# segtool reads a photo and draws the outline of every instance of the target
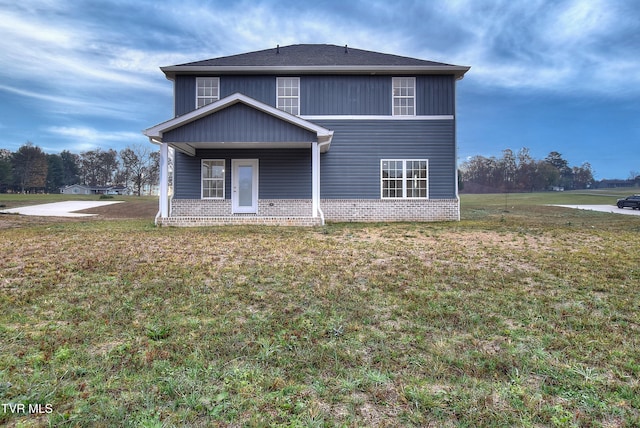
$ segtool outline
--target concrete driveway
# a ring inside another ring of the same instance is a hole
[[[60,202],[43,204],[0,210],[1,213],[18,214],[33,216],[77,217],[82,217],[93,216],[97,214],[76,213],[75,211],[78,211],[103,206],[122,202],[124,201],[67,201],[65,202]]]
[[[640,216],[640,210],[635,210],[628,208],[620,209],[613,205],[550,205],[561,207],[578,209],[587,210],[617,214],[630,215]]]

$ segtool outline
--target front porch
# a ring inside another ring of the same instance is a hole
[[[235,94],[144,131],[152,142],[160,145],[160,204],[156,224],[168,226],[247,224],[292,225],[311,226],[324,224],[324,218],[320,206],[320,154],[328,151],[333,135],[332,131],[239,94]],[[168,157],[170,148],[176,151],[174,162],[174,193],[170,200],[168,185]]]

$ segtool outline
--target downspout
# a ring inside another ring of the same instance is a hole
[[[321,219],[321,225],[324,226],[325,224],[325,220],[324,213],[321,208],[320,203],[321,199],[319,195],[319,198],[318,205],[317,209]],[[320,143],[318,146],[318,150],[320,154],[322,151],[322,147],[330,144],[332,142],[330,141],[326,141],[328,142]],[[318,188],[320,185],[320,180],[318,180]],[[320,196],[320,189],[318,189],[318,193]],[[318,171],[318,175],[320,176],[320,171]]]
[[[169,217],[168,186],[168,144],[162,141],[160,151],[160,194],[159,203],[160,215],[163,219]]]
[[[454,185],[455,189],[455,196],[458,204],[457,217],[457,221],[461,221],[461,205],[459,193],[459,181],[458,152],[457,129],[457,88],[457,80],[461,80],[462,76],[459,78],[454,80],[453,96],[454,104],[454,119],[454,164],[455,172],[454,177],[455,181]]]
[[[150,142],[160,146],[160,184],[159,207],[158,211],[154,218],[154,225],[157,226],[159,217],[168,217],[168,190],[167,192],[168,178],[167,176],[168,172],[168,144],[164,143],[160,140],[154,139],[153,137],[149,137]]]

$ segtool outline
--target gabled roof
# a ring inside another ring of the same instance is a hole
[[[395,55],[357,49],[346,46],[319,44],[300,44],[280,47],[230,56],[210,59],[171,66],[161,67],[168,79],[173,79],[176,74],[187,74],[210,73],[218,74],[235,73],[295,72],[300,74],[309,73],[372,73],[387,74],[403,72],[417,74],[453,74],[460,79],[470,67],[454,65]]]
[[[276,118],[316,134],[318,143],[320,143],[322,152],[326,152],[329,148],[334,132],[316,124],[266,104],[260,102],[241,93],[234,93],[234,94],[212,103],[144,130],[143,132],[152,142],[159,143],[163,142],[163,135],[170,131],[227,108],[238,103],[241,103]],[[180,145],[179,148],[186,153],[191,155],[195,154],[195,146]]]

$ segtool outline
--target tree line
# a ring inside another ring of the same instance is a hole
[[[569,190],[591,188],[594,184],[593,170],[588,161],[579,166],[570,166],[560,153],[555,151],[550,152],[545,159],[537,160],[532,157],[528,148],[522,148],[516,154],[510,149],[502,150],[502,158],[475,156],[460,165],[459,188],[468,193],[525,192],[550,190],[555,188]]]
[[[0,193],[14,192],[18,193],[59,193],[62,187],[77,184],[92,186],[113,186],[120,185],[131,188],[137,195],[141,194],[144,186],[157,184],[159,177],[159,152],[147,146],[139,145],[129,146],[119,152],[109,149],[105,151],[97,149],[75,154],[66,150],[58,154],[47,154],[39,147],[28,141],[15,152],[0,148]]]

